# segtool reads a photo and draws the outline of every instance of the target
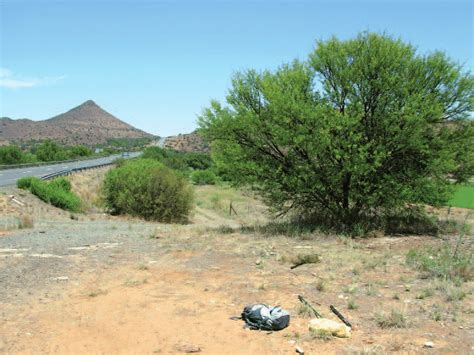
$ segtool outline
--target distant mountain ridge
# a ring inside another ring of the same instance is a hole
[[[25,142],[33,140],[39,140],[52,139],[63,144],[70,145],[84,144],[85,145],[93,145],[106,143],[108,139],[119,138],[134,138],[153,137],[153,135],[138,129],[128,124],[109,113],[96,104],[93,100],[89,100],[66,112],[42,121],[34,121],[27,119],[20,119],[14,120],[7,117],[0,118],[0,142],[4,141],[13,142]]]

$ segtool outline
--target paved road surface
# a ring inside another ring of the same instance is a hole
[[[109,163],[122,156],[119,154],[106,157],[88,160],[72,162],[34,167],[20,168],[4,170],[0,170],[0,186],[14,185],[17,179],[27,176],[34,176],[39,177],[63,170],[77,168],[91,167],[103,164]],[[141,154],[141,152],[131,152],[129,158],[135,157]]]

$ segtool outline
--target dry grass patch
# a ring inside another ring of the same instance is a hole
[[[29,215],[20,215],[18,219],[18,229],[24,229],[33,228],[34,226],[34,222],[33,218]]]
[[[392,328],[404,328],[408,327],[408,320],[406,315],[404,311],[395,309],[393,309],[389,312],[383,312],[377,313],[375,318],[377,323],[379,327],[383,329]]]
[[[68,179],[71,183],[72,191],[78,195],[83,203],[84,210],[90,212],[99,212],[103,211],[103,208],[101,196],[101,189],[105,174],[111,167],[106,167],[104,168],[87,170],[80,173],[71,175]]]

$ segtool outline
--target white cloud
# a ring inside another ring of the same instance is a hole
[[[52,85],[65,78],[65,76],[50,77],[36,78],[26,78],[14,73],[10,70],[5,68],[0,68],[0,87],[3,87],[11,89],[28,88],[47,85]]]

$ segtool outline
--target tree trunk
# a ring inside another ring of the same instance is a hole
[[[351,174],[349,173],[345,173],[344,178],[343,176],[342,187],[343,197],[342,206],[346,213],[348,212],[349,206],[349,196],[350,186]]]

